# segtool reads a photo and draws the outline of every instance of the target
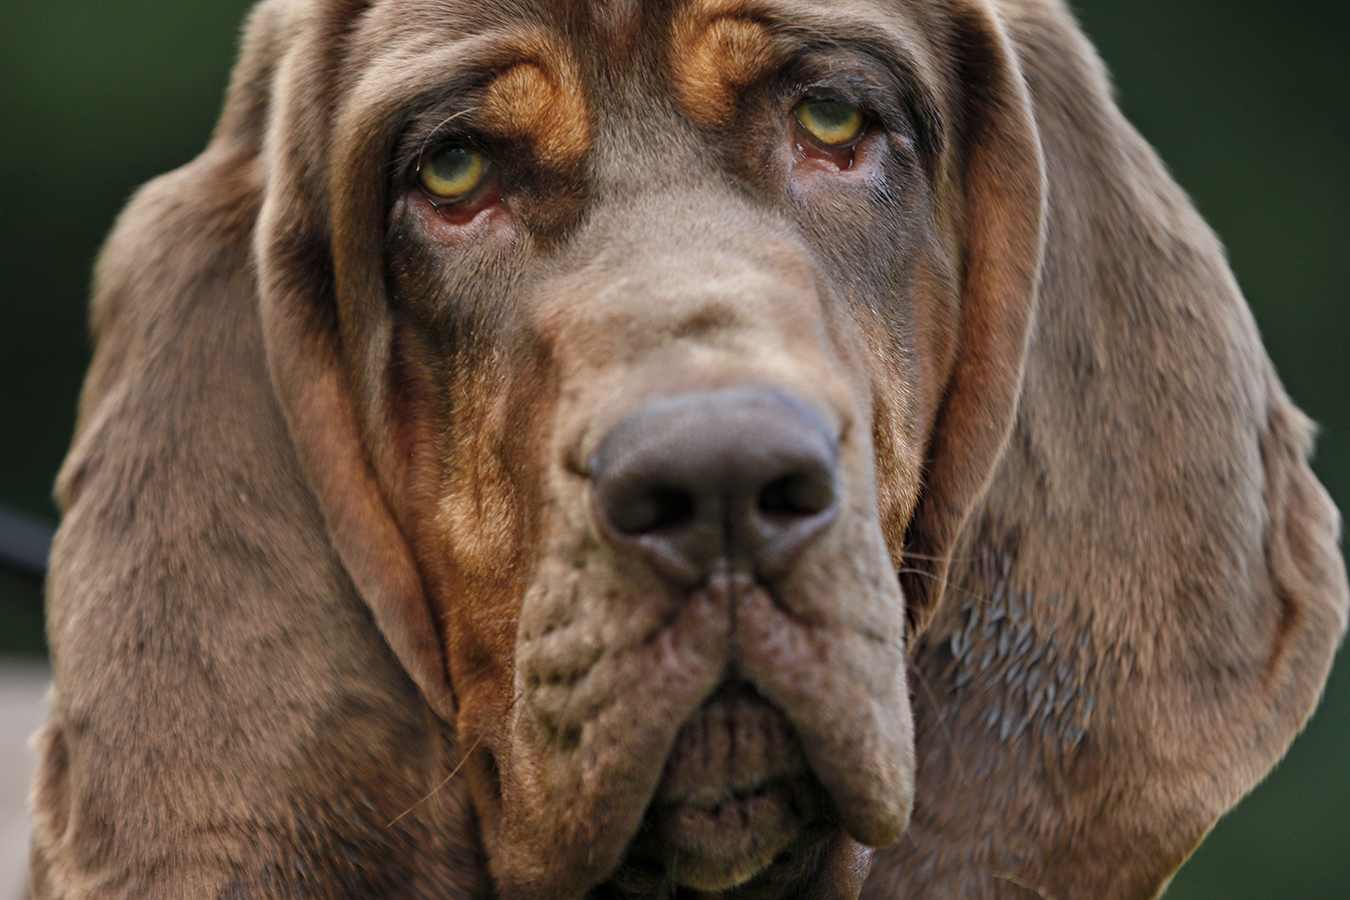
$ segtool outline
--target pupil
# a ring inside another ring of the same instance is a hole
[[[835,101],[823,101],[815,104],[815,112],[817,117],[822,120],[822,124],[829,128],[837,128],[847,125],[852,120],[853,109],[845,104]]]
[[[440,180],[455,182],[469,175],[472,167],[473,158],[470,151],[462,148],[450,148],[436,154],[432,160],[433,174]]]

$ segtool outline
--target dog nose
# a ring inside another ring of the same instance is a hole
[[[644,555],[662,574],[681,583],[696,584],[721,565],[771,579],[782,573],[803,548],[833,520],[838,508],[838,444],[833,431],[811,404],[783,392],[766,388],[739,388],[676,395],[652,400],[615,427],[591,460],[593,496],[601,529],[612,544]]]

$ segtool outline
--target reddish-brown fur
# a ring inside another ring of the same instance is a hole
[[[580,897],[1143,899],[1155,897],[1214,821],[1275,764],[1314,706],[1347,618],[1337,513],[1306,465],[1312,430],[1281,389],[1215,238],[1112,102],[1101,65],[1059,0],[544,2],[492,0],[265,0],[254,13],[217,134],[198,160],[145,186],[122,215],[99,262],[92,317],[97,345],[59,492],[65,510],[48,589],[56,688],[34,793],[35,898]],[[766,386],[802,400],[838,441],[839,515],[777,576],[718,571],[692,588],[677,586],[604,535],[591,496],[597,447],[654,398]],[[413,177],[422,153],[446,141],[477,146],[498,163],[502,195],[465,222],[441,214]],[[791,108],[823,91],[866,107],[872,124],[843,169],[801,148]],[[761,756],[810,772],[745,800],[722,791],[713,814],[685,799],[716,778]],[[711,826],[724,800],[750,823]]]
[[[526,141],[549,167],[566,168],[578,165],[587,153],[590,139],[588,112],[573,68],[562,53],[546,46],[539,53],[542,62],[526,61],[508,69],[494,80],[483,102],[485,130],[506,139]]]
[[[705,2],[693,4],[681,14],[672,28],[671,41],[674,81],[679,100],[691,118],[703,125],[731,125],[740,92],[775,65],[779,59],[771,34],[763,24],[737,15],[745,10],[740,3]]]

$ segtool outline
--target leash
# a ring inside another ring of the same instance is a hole
[[[53,526],[39,518],[0,503],[0,568],[39,581],[45,578],[48,568],[48,559],[54,531]]]

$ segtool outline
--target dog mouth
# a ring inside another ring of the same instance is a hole
[[[814,610],[802,597],[833,597],[836,568],[808,573],[774,592],[745,572],[719,572],[690,593],[663,604],[643,602],[605,580],[586,583],[609,569],[569,568],[528,606],[515,671],[521,695],[496,796],[490,779],[480,780],[494,870],[507,897],[700,898],[771,900],[802,896],[857,897],[843,890],[821,895],[816,887],[839,880],[868,850],[890,844],[906,826],[912,794],[912,733],[895,602],[834,616]]]
[[[829,799],[813,775],[790,721],[747,681],[731,678],[725,681],[678,731],[655,794],[638,831],[610,885],[611,897],[692,896],[689,892],[718,892],[779,879],[777,870],[802,857],[803,851],[825,839],[835,828]]]

